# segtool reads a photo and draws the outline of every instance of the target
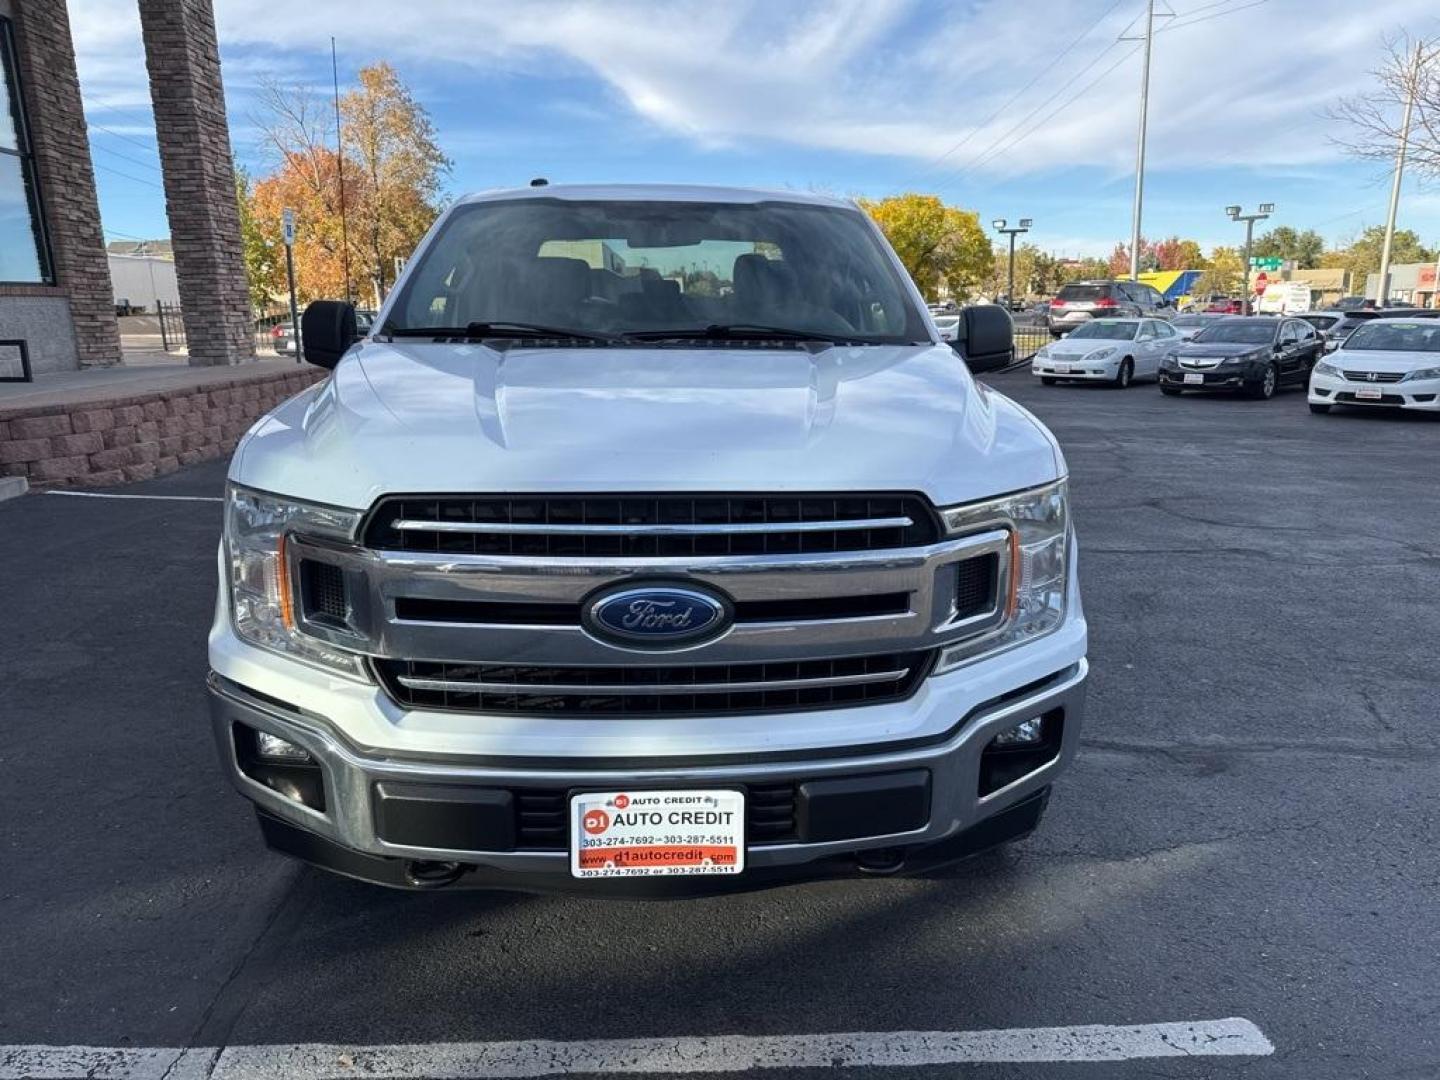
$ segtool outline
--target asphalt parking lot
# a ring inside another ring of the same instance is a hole
[[[263,851],[248,808],[220,776],[205,717],[205,640],[212,604],[222,468],[217,462],[123,491],[157,500],[35,495],[0,505],[0,1078],[25,1077],[25,1046],[117,1047],[113,1078],[183,1074],[123,1064],[118,1049],[334,1044],[341,1047],[432,1043],[969,1031],[1246,1018],[1275,1050],[1244,1057],[973,1065],[964,1074],[985,1077],[1430,1077],[1440,1074],[1440,864],[1436,655],[1440,655],[1440,420],[1373,413],[1311,416],[1295,391],[1268,402],[1162,397],[1156,389],[1042,388],[1023,371],[987,380],[1031,407],[1058,434],[1070,461],[1093,665],[1086,741],[1037,835],[934,880],[885,879],[803,885],[751,895],[681,902],[602,902],[503,894],[395,894],[295,866]],[[956,1076],[955,1064],[891,1068],[883,1060],[855,1066],[854,1075]],[[366,1075],[352,1056],[338,1051],[320,1075]]]

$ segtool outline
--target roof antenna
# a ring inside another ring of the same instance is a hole
[[[529,186],[538,188],[539,187],[544,187],[549,185],[548,179],[541,177],[536,177],[530,181]]]

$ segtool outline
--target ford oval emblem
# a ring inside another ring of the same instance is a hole
[[[604,640],[633,647],[663,649],[690,644],[719,635],[731,624],[732,609],[728,601],[720,595],[694,587],[657,585],[646,587],[629,587],[603,593],[586,605],[584,615],[585,628],[593,635]]]

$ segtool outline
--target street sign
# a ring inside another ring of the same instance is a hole
[[[1284,261],[1281,257],[1252,257],[1250,260],[1250,265],[1252,269],[1272,271],[1277,271],[1283,269]]]
[[[293,245],[295,241],[295,212],[291,209],[286,209],[282,210],[282,232],[284,244],[288,247]]]
[[[1255,279],[1255,292],[1262,295],[1267,289],[1269,282],[1268,275],[1262,271]]]

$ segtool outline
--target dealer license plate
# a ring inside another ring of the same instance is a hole
[[[1355,392],[1356,398],[1360,400],[1381,400],[1383,397],[1383,391],[1377,387],[1358,387]]]
[[[1205,375],[1198,373],[1186,373],[1183,380],[1185,384],[1203,385],[1205,381]]]
[[[627,791],[573,795],[570,806],[570,851],[572,876],[579,878],[741,874],[744,868],[744,793],[730,790]]]

